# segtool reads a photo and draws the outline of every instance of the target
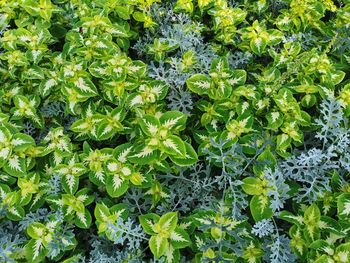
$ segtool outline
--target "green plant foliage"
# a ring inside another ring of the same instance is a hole
[[[199,263],[265,262],[350,263],[350,77],[350,0],[67,0],[0,0],[0,263],[48,262],[75,263],[93,262],[168,263],[192,262]]]

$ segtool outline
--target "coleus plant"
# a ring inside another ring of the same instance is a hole
[[[184,248],[190,245],[191,243],[189,236],[183,226],[178,226],[178,216],[176,212],[170,212],[161,216],[161,217],[156,214],[146,214],[139,217],[140,222],[145,232],[151,236],[149,240],[149,246],[152,252],[156,259],[158,259],[163,256],[167,257],[166,258],[166,262],[178,262],[180,259],[180,254],[179,249]]]
[[[0,262],[7,262],[212,262],[349,262],[349,176],[350,172],[348,118],[350,110],[349,75],[349,45],[350,2],[327,0],[232,1],[220,0],[179,0],[175,1],[133,0],[97,0],[85,1],[63,0],[0,0],[0,156]]]
[[[26,175],[27,169],[30,164],[26,154],[27,151],[32,151],[36,152],[34,146],[35,148],[35,141],[31,136],[18,132],[10,127],[2,126],[0,129],[0,167],[7,173],[12,176],[19,177]],[[39,150],[33,157],[40,156],[43,151]]]
[[[180,166],[193,164],[198,160],[197,155],[191,144],[183,140],[178,136],[179,132],[185,129],[187,116],[182,113],[177,111],[168,111],[159,116],[143,115],[140,119],[140,127],[143,133],[143,136],[138,144],[133,150],[134,153],[130,156],[130,160],[139,164],[149,164],[153,163],[157,166],[167,166],[164,163],[166,158],[169,157],[171,161]]]
[[[55,258],[60,258],[64,252],[74,249],[77,243],[76,238],[70,239],[58,236],[58,227],[62,227],[60,221],[54,218],[53,218],[45,224],[38,222],[34,222],[27,227],[26,231],[30,239],[25,246],[24,250],[25,250],[26,259],[27,259],[33,262],[40,262],[44,260],[48,256],[52,253],[50,250],[50,245],[57,239],[62,239],[60,240],[64,245],[62,250]]]
[[[300,258],[306,260],[314,260],[314,262],[347,262],[350,260],[349,251],[349,242],[347,242],[347,238],[349,230],[349,220],[341,221],[347,213],[346,207],[343,206],[346,201],[346,194],[339,197],[338,209],[338,213],[340,220],[338,221],[326,215],[322,215],[316,203],[305,209],[302,215],[294,215],[287,211],[281,211],[280,218],[294,224],[290,229],[289,233],[291,237],[291,247]]]
[[[48,202],[52,204],[53,209],[58,210],[62,210],[63,215],[67,221],[73,221],[76,226],[80,228],[89,228],[91,224],[92,220],[91,214],[90,214],[89,210],[85,207],[93,202],[94,196],[88,194],[90,189],[83,188],[78,191],[74,191],[73,193],[63,193],[58,196],[50,196],[47,198]]]

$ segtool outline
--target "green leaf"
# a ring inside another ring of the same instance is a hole
[[[166,128],[172,131],[179,131],[185,129],[186,125],[187,117],[184,113],[177,111],[168,111],[164,113],[163,113],[160,118],[159,121],[162,127]]]
[[[146,135],[151,137],[155,136],[158,132],[160,124],[159,120],[155,117],[150,115],[144,115],[140,121],[140,126],[142,130]]]
[[[292,138],[288,136],[289,135],[282,133],[284,134],[277,135],[277,150],[279,150],[283,152],[286,151],[287,148],[290,147],[292,140]]]
[[[42,81],[39,86],[39,91],[42,97],[46,97],[47,96],[52,92],[54,88],[58,83],[58,81],[53,78],[49,78]]]
[[[117,217],[121,217],[124,220],[126,220],[128,216],[128,212],[129,208],[128,205],[124,204],[125,203],[121,203],[119,204],[113,205],[110,209],[111,214],[117,215]]]
[[[163,231],[171,232],[175,230],[177,224],[178,218],[178,213],[176,212],[169,212],[163,215],[162,215],[158,222],[161,229]]]
[[[232,71],[232,75],[227,81],[230,85],[234,86],[238,86],[242,85],[246,82],[247,74],[245,70],[234,70]]]
[[[27,233],[31,238],[36,239],[42,238],[43,235],[45,230],[46,230],[46,226],[41,223],[37,222],[34,222],[28,226],[26,230]]]
[[[304,214],[304,222],[306,226],[310,225],[317,226],[321,216],[320,210],[316,204],[312,204],[311,206],[307,208]]]
[[[170,242],[172,246],[176,249],[178,249],[186,247],[190,245],[191,243],[190,237],[186,231],[178,227],[173,231],[171,233],[170,238]]]
[[[312,122],[311,117],[308,113],[304,111],[300,111],[300,115],[296,116],[296,119],[300,125],[305,126],[310,126]]]
[[[26,173],[26,159],[22,158],[21,158],[17,155],[13,155],[9,157],[8,157],[7,161],[2,169],[6,172],[11,175],[15,177],[23,177]]]
[[[262,181],[260,179],[251,177],[247,177],[247,178],[242,179],[243,183],[241,186],[243,190],[243,191],[249,195],[258,195],[262,194],[262,190],[261,185]]]
[[[275,164],[276,166],[277,161],[274,154],[271,152],[270,147],[268,147],[264,149],[264,151],[257,157],[257,161],[256,164],[253,165],[253,169],[254,173],[258,176],[264,176],[267,168],[271,168],[273,171],[275,168]],[[266,181],[263,182],[266,183]],[[264,188],[264,187],[265,186],[261,187]]]
[[[250,203],[250,208],[253,218],[256,222],[260,221],[264,219],[268,219],[272,217],[273,216],[273,212],[271,208],[270,207],[270,202],[268,198],[268,197],[261,195],[254,195],[251,200]]]
[[[210,75],[216,77],[218,73],[228,72],[226,71],[229,69],[229,65],[228,60],[226,57],[219,57],[214,59],[213,60],[211,64],[210,71]]]
[[[342,193],[338,198],[337,204],[338,216],[341,220],[349,220],[350,212],[350,193]]]
[[[79,94],[90,97],[95,96],[98,94],[96,87],[90,79],[86,77],[78,77],[72,84],[73,86]]]
[[[107,192],[111,197],[115,198],[120,196],[124,194],[127,190],[129,186],[129,181],[124,178],[119,174],[112,174],[114,175],[107,174],[106,179],[106,188]]]
[[[336,249],[334,258],[338,258],[340,260],[337,262],[345,263],[349,263],[350,261],[350,242],[349,242],[342,244],[337,247]]]
[[[324,250],[327,254],[327,249],[331,249],[333,248],[324,240],[317,240],[313,242],[308,246],[312,249],[319,250],[323,251],[321,250]],[[328,250],[329,251],[331,250]]]
[[[120,145],[115,148],[113,152],[113,155],[118,162],[122,163],[126,163],[128,159],[128,157],[132,151],[133,146],[132,145],[131,143],[127,143]]]
[[[268,122],[267,128],[274,130],[277,130],[283,123],[284,116],[281,112],[277,111],[272,111],[274,112],[269,112],[266,114],[266,118]]]
[[[212,90],[213,84],[211,80],[210,77],[207,76],[203,74],[198,74],[191,76],[186,82],[188,89],[195,93],[200,95],[207,94],[211,88]]]
[[[198,157],[196,152],[190,144],[186,142],[184,142],[186,150],[185,156],[184,157],[174,156],[170,156],[171,161],[180,166],[189,166],[194,164],[198,161]]]
[[[101,141],[106,140],[112,137],[116,134],[117,131],[120,131],[124,128],[118,128],[114,127],[111,123],[103,121],[102,123],[98,124],[97,133],[96,131],[96,136],[100,142]],[[120,126],[122,126],[121,124]]]
[[[87,229],[90,227],[92,220],[92,218],[90,212],[89,213],[88,209],[84,209],[84,212],[77,212],[74,221],[75,225],[80,228]]]
[[[303,225],[304,221],[303,217],[301,216],[295,215],[288,211],[281,211],[278,217],[281,219],[294,224],[299,226]]]
[[[150,235],[155,235],[157,234],[154,230],[153,228],[155,223],[157,223],[161,217],[156,214],[152,213],[148,214],[141,215],[139,216],[139,220],[142,227],[145,232]]]
[[[179,250],[174,248],[171,244],[169,244],[166,250],[164,255],[166,258],[166,263],[175,263],[180,262],[181,255]]]
[[[268,45],[273,46],[280,43],[282,40],[284,36],[283,32],[280,31],[276,29],[271,29],[267,30],[268,35],[269,33]]]
[[[346,73],[340,70],[330,70],[332,71],[328,71],[326,74],[322,74],[321,77],[321,81],[327,84],[329,84],[330,87],[332,87],[341,83],[346,75]]]
[[[314,262],[315,263],[327,263],[334,262],[332,258],[330,256],[326,255],[321,255],[321,256],[317,258]]]
[[[140,22],[144,22],[145,20],[146,15],[144,13],[137,11],[133,13],[133,17],[136,21]]]
[[[186,149],[185,144],[182,140],[182,139],[174,135],[169,135],[165,140],[161,141],[162,146],[162,150],[166,153],[172,156],[174,156],[185,157]]]
[[[97,78],[105,78],[109,76],[109,72],[107,71],[106,64],[104,64],[99,61],[94,61],[89,67],[89,71],[91,74],[92,75]]]
[[[158,259],[162,256],[163,256],[168,246],[168,243],[167,238],[163,237],[159,235],[155,235],[157,236],[152,236],[149,241],[149,246],[152,252],[156,259]]]
[[[91,128],[90,129],[89,124],[86,120],[82,119],[78,119],[71,125],[70,130],[71,130],[76,133],[88,133]]]
[[[127,67],[128,75],[129,75],[136,78],[140,78],[144,76],[146,72],[147,68],[146,64],[143,62],[139,60],[134,60],[136,61],[132,61]]]
[[[326,216],[321,216],[318,226],[322,232],[325,231],[341,236],[344,234],[340,225],[336,220],[330,217]]]
[[[316,95],[312,94],[306,94],[302,99],[301,101],[301,105],[306,108],[309,108],[315,105],[317,101],[317,99]]]
[[[307,238],[313,241],[317,239],[318,238],[320,234],[319,229],[319,224],[321,216],[320,210],[316,204],[314,204],[309,207],[306,210],[304,214],[304,222],[305,226],[304,233],[306,237]]]
[[[111,214],[108,207],[104,204],[97,203],[94,210],[94,215],[97,221],[99,221],[104,222],[107,218]]]
[[[267,43],[266,39],[258,37],[256,38],[251,39],[250,44],[251,49],[255,54],[260,55],[265,52],[266,47],[267,45]]]
[[[156,96],[157,100],[161,100],[165,98],[168,92],[169,86],[164,83],[164,82],[156,80],[152,80],[154,81],[150,81],[149,83],[151,87],[151,92]]]
[[[159,160],[160,154],[160,152],[159,151],[152,148],[143,144],[137,144],[136,142],[135,146],[136,145],[133,149],[132,153],[129,158],[130,161],[134,163],[142,165],[147,164],[149,164],[154,161]]]
[[[216,89],[213,89],[209,90],[208,94],[210,98],[217,100],[220,99],[226,99],[231,95],[232,91],[232,86],[225,80],[218,80],[216,83]]]
[[[78,189],[79,185],[79,179],[78,177],[71,174],[66,175],[62,176],[62,181],[61,181],[63,189],[68,193],[70,194],[74,194]]]
[[[30,147],[35,145],[35,141],[34,140],[31,136],[25,134],[19,133],[15,133],[12,138],[11,143],[14,147],[12,148],[16,151],[24,150]]]
[[[25,211],[22,206],[17,205],[16,205],[9,207],[7,210],[6,216],[9,220],[16,221],[20,221],[25,215]]]
[[[43,243],[41,239],[36,239],[38,240],[31,240],[27,243],[25,247],[26,257],[28,260],[28,262],[34,262],[32,263],[41,262],[44,260],[45,256],[47,253],[47,251],[43,245]]]
[[[24,72],[23,73],[26,79],[36,79],[40,80],[44,79],[44,73],[42,69],[40,67],[36,66],[32,66],[32,67],[28,69]],[[37,50],[33,50],[29,53],[36,55],[32,55],[34,62],[35,64],[37,61],[37,59],[40,53],[39,52],[41,51]]]

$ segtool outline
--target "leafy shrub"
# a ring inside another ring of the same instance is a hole
[[[81,1],[69,0],[0,0],[0,192],[0,262],[135,262],[271,262],[275,263],[292,262],[350,262],[350,232],[350,133],[349,126],[350,102],[349,63],[350,1],[314,0],[239,0],[235,1],[217,0],[128,1],[98,0]]]

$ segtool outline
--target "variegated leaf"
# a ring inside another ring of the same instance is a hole
[[[143,132],[148,136],[153,137],[157,134],[159,130],[160,124],[159,120],[155,117],[150,115],[146,115],[144,116],[143,116],[140,122],[140,126]]]
[[[4,171],[13,176],[18,177],[24,176],[26,173],[26,163],[24,158],[20,158],[18,155],[12,154],[7,160],[3,167]]]
[[[158,222],[160,218],[161,217],[156,214],[152,213],[148,214],[144,214],[139,216],[139,220],[142,227],[145,232],[150,235],[156,235],[156,233],[154,230],[154,224]]]
[[[272,217],[273,213],[272,209],[270,207],[270,201],[267,196],[261,195],[254,195],[251,200],[250,203],[250,209],[253,217],[256,222],[260,221],[264,219],[268,219]]]
[[[25,134],[19,133],[17,133],[13,135],[11,142],[12,146],[15,151],[24,150],[30,147],[35,145],[35,141],[34,140],[31,136]]]
[[[29,241],[25,247],[26,255],[27,259],[29,259],[29,261],[35,262],[39,262],[43,260],[45,256],[46,251],[47,252],[43,245],[42,239],[33,239]]]
[[[171,232],[175,230],[178,220],[178,216],[177,212],[169,212],[161,216],[158,223],[161,230],[159,231],[167,231],[171,233]]]
[[[122,124],[118,122],[117,128],[113,123],[112,123],[105,121],[104,121],[99,124],[98,125],[96,133],[96,137],[99,141],[106,140],[111,138],[115,135],[117,131],[119,131],[123,130],[123,128]]]
[[[80,228],[86,229],[90,227],[92,220],[92,218],[90,213],[87,208],[86,210],[85,208],[84,212],[77,212],[75,216],[75,220],[74,221],[76,226]]]
[[[188,89],[195,93],[200,95],[207,94],[213,86],[213,84],[210,78],[210,77],[207,76],[203,74],[197,74],[192,76],[186,81],[186,82]]]
[[[255,37],[257,38],[253,38],[250,42],[250,45],[251,49],[255,54],[260,55],[264,52],[265,52],[267,44],[267,40],[263,38],[259,37]]]
[[[78,190],[79,184],[79,179],[78,177],[71,174],[69,174],[64,176],[63,176],[61,181],[63,189],[68,193],[73,194]]]
[[[126,163],[127,161],[128,156],[131,154],[133,146],[129,143],[127,143],[125,144],[119,145],[119,146],[115,148],[113,152],[113,156],[118,160],[118,162],[122,163]]]
[[[9,207],[7,210],[6,216],[9,220],[16,221],[20,221],[25,216],[25,212],[23,208],[22,207],[18,205],[16,205]]]
[[[136,78],[140,78],[145,75],[147,67],[145,63],[139,60],[134,60],[136,61],[132,61],[127,67],[127,69],[128,75],[132,76]]]
[[[170,159],[176,164],[180,166],[189,166],[194,164],[198,161],[198,157],[196,152],[190,144],[186,142],[184,142],[186,150],[186,151],[185,155],[180,157],[178,156],[170,156]]]
[[[338,214],[339,217],[344,220],[349,219],[350,213],[350,193],[342,193],[338,198],[337,204]]]
[[[97,221],[99,221],[103,222],[107,220],[111,213],[106,205],[102,203],[102,204],[97,203],[95,207],[94,214]]]
[[[168,92],[169,87],[163,82],[155,80],[154,80],[149,83],[151,90],[149,92],[154,95],[157,100],[161,100],[164,99]],[[147,92],[140,88],[140,92],[143,93]]]
[[[72,82],[73,86],[79,94],[90,97],[92,96],[96,96],[97,94],[97,90],[95,86],[91,80],[89,78],[85,77],[78,77],[77,79]]]
[[[245,70],[233,70],[230,78],[228,79],[227,80],[228,83],[233,86],[238,86],[242,85],[246,82],[247,74]]]
[[[187,117],[184,113],[177,111],[168,111],[161,115],[161,116],[159,119],[161,126],[169,130],[175,131],[179,131],[184,129],[186,125]]]
[[[162,146],[162,150],[166,153],[173,156],[185,157],[186,151],[186,147],[183,141],[178,137],[174,135],[171,135],[161,142]]]
[[[163,256],[168,246],[168,242],[166,238],[161,236],[162,235],[155,235],[157,236],[152,236],[149,241],[149,246],[152,252],[156,259],[158,259],[162,256]]]
[[[111,197],[115,198],[123,195],[127,190],[129,186],[129,181],[123,178],[121,175],[117,174],[107,174],[106,179],[106,188],[107,192]]]
[[[42,81],[39,86],[39,90],[42,97],[45,97],[49,95],[53,89],[58,83],[58,81],[57,80],[53,78],[49,78]]]
[[[187,232],[184,230],[178,227],[173,231],[171,233],[170,238],[170,242],[172,246],[176,249],[184,248],[185,247],[189,246],[191,243],[190,238]]]
[[[160,154],[159,150],[156,150],[152,148],[149,146],[142,144],[138,144],[140,145],[135,144],[136,146],[134,147],[132,152],[130,156],[129,155],[129,160],[134,163],[140,164],[141,165],[146,164],[150,164],[150,163],[159,159]]]
[[[288,222],[295,224],[299,226],[303,225],[304,221],[304,218],[302,216],[298,215],[294,215],[288,211],[282,211],[281,213],[280,211],[279,218],[280,218]]]
[[[96,61],[91,64],[89,68],[89,72],[95,77],[100,78],[106,78],[109,74],[108,70],[107,69],[107,65],[102,63],[98,61]]]
[[[266,126],[270,129],[277,130],[283,123],[284,116],[281,112],[277,111],[273,111],[266,114],[266,118],[268,121],[268,126]]]

